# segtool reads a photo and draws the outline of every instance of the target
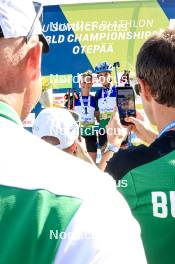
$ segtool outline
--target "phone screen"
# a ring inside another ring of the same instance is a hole
[[[135,101],[135,97],[134,92],[132,87],[117,87],[117,103],[120,119],[122,124],[125,125],[129,125],[129,123],[125,122],[124,118],[125,119],[128,116],[136,116]]]

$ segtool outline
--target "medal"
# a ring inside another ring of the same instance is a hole
[[[88,115],[88,108],[86,107],[84,107],[85,113],[83,114]]]
[[[109,98],[112,91],[112,88],[110,87],[109,90],[106,89],[104,90],[104,89],[102,89],[102,98],[103,98],[103,104],[107,104],[108,103],[108,99]],[[105,97],[105,94],[106,94],[106,97]],[[107,90],[107,91],[106,90]]]
[[[107,119],[108,117],[107,118],[107,113],[103,112],[101,115],[102,120],[103,119]]]
[[[88,98],[88,102],[86,107],[84,104],[84,103],[81,93],[79,98],[80,98],[81,107],[83,108],[82,114],[84,115],[88,115],[89,113],[88,109],[90,108],[90,101],[91,97],[89,94]]]
[[[91,95],[88,96],[84,98],[82,97],[81,92],[79,96],[80,105],[81,105],[79,109],[80,109],[81,115],[80,113],[81,117],[81,123],[82,127],[89,127],[89,123],[93,122],[94,124],[95,122],[94,111],[91,110],[91,104],[90,106],[91,100]]]
[[[83,126],[86,127],[87,127],[89,123],[86,118],[82,123]]]

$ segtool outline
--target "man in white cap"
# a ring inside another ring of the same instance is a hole
[[[41,138],[47,142],[61,150],[77,157],[94,165],[93,161],[89,155],[86,148],[85,143],[79,141],[79,128],[77,119],[79,120],[80,118],[78,114],[72,111],[69,112],[67,109],[57,108],[48,108],[41,111],[35,120],[33,128],[33,134]]]
[[[40,12],[36,15],[31,0],[0,0],[0,113],[0,144],[1,148],[0,157],[1,164],[0,175],[0,263],[7,264],[16,263],[35,264],[53,263],[66,264],[78,264],[103,263],[107,264],[120,263],[136,263],[144,263],[144,259],[138,233],[139,229],[135,222],[131,217],[128,209],[123,199],[116,191],[115,183],[109,175],[102,174],[92,166],[52,147],[23,129],[21,123],[31,110],[41,95],[41,85],[40,70],[42,49],[47,50],[47,44],[43,37],[38,18]]]
[[[77,146],[77,142],[79,134],[79,129],[78,125],[75,120],[69,112],[68,110],[59,108],[46,108],[40,112],[35,121],[33,128],[33,134],[41,138],[47,142],[53,145],[59,149],[63,150],[68,153],[73,154],[76,152]]]

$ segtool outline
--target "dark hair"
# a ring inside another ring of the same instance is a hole
[[[156,35],[152,37],[145,42],[141,48],[137,57],[136,68],[136,73],[137,77],[146,81],[150,88],[150,92],[154,99],[160,104],[165,105],[169,107],[175,107],[175,30],[167,30],[160,34],[161,35]]]
[[[137,83],[134,85],[134,89],[137,95],[140,95],[140,91],[141,87],[140,89],[140,85],[141,84]]]

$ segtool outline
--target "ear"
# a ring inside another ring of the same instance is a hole
[[[28,76],[32,82],[33,81],[34,81],[40,77],[41,71],[41,62],[42,44],[39,42],[38,42],[28,51],[27,56],[27,68]]]
[[[150,101],[152,97],[150,93],[150,88],[146,81],[141,79],[138,79],[138,81],[140,85],[140,94],[144,97],[146,101]]]

